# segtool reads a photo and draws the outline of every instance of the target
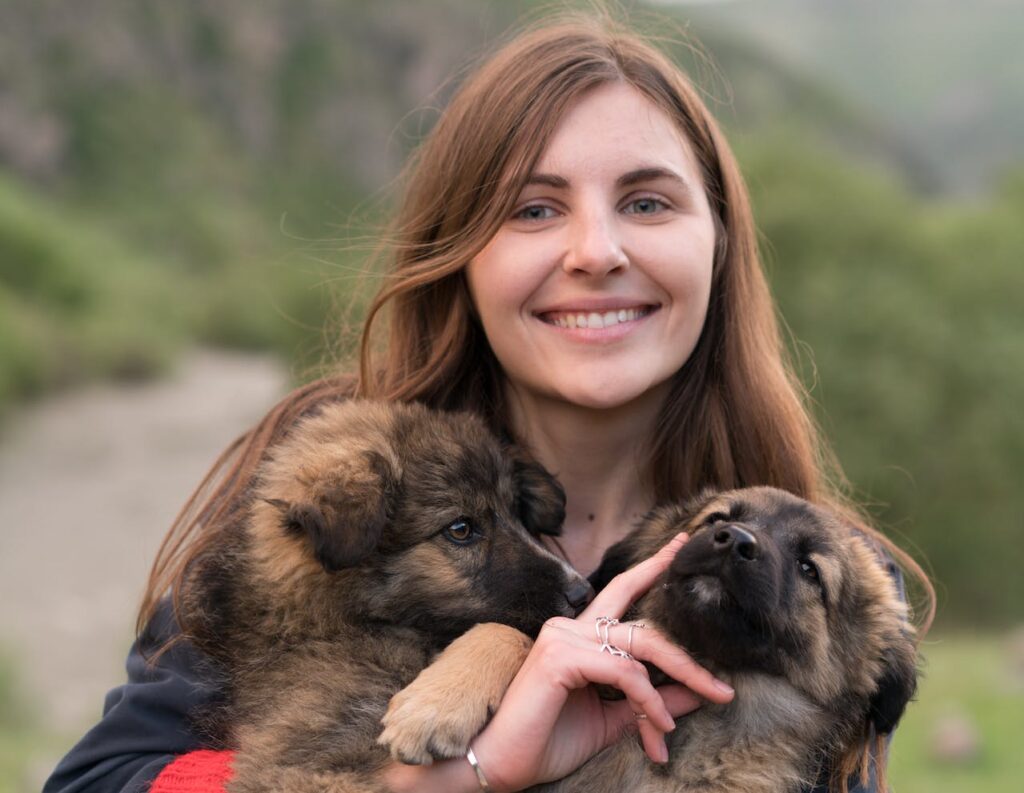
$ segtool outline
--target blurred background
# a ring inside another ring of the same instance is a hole
[[[119,682],[139,596],[159,539],[216,453],[294,384],[347,355],[344,327],[359,324],[352,288],[365,265],[366,242],[388,214],[401,162],[432,123],[464,67],[540,4],[508,0],[315,0],[164,2],[153,0],[4,0],[0,5],[0,792],[36,790],[54,762],[99,714],[104,690]],[[752,190],[769,271],[803,377],[857,495],[884,528],[932,573],[939,593],[938,619],[924,646],[926,678],[895,743],[892,776],[898,791],[1019,790],[1024,757],[1024,380],[1024,5],[1017,0],[708,0],[624,4],[639,27],[655,31],[694,78],[729,134]]]

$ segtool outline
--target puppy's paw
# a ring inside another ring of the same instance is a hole
[[[463,756],[467,752],[470,742],[483,728],[500,703],[504,693],[532,646],[531,640],[520,632],[507,626],[490,623],[475,627],[454,642],[408,686],[393,697],[382,721],[384,728],[377,742],[387,746],[394,759],[409,764],[430,764],[433,760]]]

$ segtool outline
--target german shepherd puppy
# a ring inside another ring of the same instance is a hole
[[[885,766],[878,738],[893,730],[916,686],[916,643],[896,584],[875,547],[835,514],[782,491],[763,487],[702,495],[685,506],[665,506],[653,511],[630,536],[610,549],[592,579],[598,588],[618,573],[654,553],[681,530],[692,534],[663,576],[627,615],[660,630],[737,691],[733,701],[724,705],[708,704],[679,720],[669,739],[670,762],[663,768],[650,763],[636,741],[622,741],[599,754],[572,775],[537,790],[568,792],[778,793],[803,789],[831,768],[833,788],[845,788],[847,775],[867,760],[869,744],[875,743],[875,763]],[[383,737],[404,756],[419,757],[437,747],[416,722],[437,720],[435,704],[462,671],[454,667],[446,680],[438,665],[458,667],[464,642],[460,640],[390,705]],[[442,716],[449,756],[457,756],[484,724],[478,707],[464,696]],[[879,790],[884,790],[884,768],[875,768]],[[483,643],[483,627],[464,641]],[[479,697],[486,696],[482,680],[474,680]],[[454,725],[462,713],[467,723]]]
[[[226,745],[237,749],[231,793],[377,791],[373,776],[388,760],[387,751],[376,743],[385,707],[393,694],[412,681],[444,646],[478,622],[501,621],[526,634],[536,634],[547,617],[574,614],[593,592],[586,580],[542,547],[534,535],[557,532],[564,516],[564,495],[552,476],[500,444],[478,419],[467,414],[440,414],[417,405],[353,401],[331,404],[299,423],[264,463],[244,518],[218,534],[187,572],[180,615],[190,637],[223,671],[227,702],[216,723],[227,726]],[[503,654],[518,659],[520,648],[508,647]]]

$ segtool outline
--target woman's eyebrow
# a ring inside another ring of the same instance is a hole
[[[623,174],[615,180],[618,187],[625,187],[644,182],[666,179],[674,182],[680,187],[688,192],[692,191],[690,183],[675,171],[670,169],[658,166],[650,166],[636,169]]]
[[[558,189],[567,189],[570,185],[569,180],[564,177],[553,174],[539,173],[532,173],[526,181],[525,185],[543,185]]]
[[[665,179],[670,180],[689,193],[692,192],[692,188],[686,179],[673,170],[658,166],[648,166],[635,169],[620,175],[616,180],[616,187],[628,187],[639,183]],[[526,181],[526,185],[540,185],[558,189],[568,189],[572,183],[566,178],[557,174],[545,173],[532,173]]]

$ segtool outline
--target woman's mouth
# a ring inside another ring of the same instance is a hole
[[[614,310],[598,311],[557,311],[543,312],[537,316],[544,322],[562,328],[601,329],[627,322],[635,321],[649,315],[657,308],[652,305],[646,305]]]

